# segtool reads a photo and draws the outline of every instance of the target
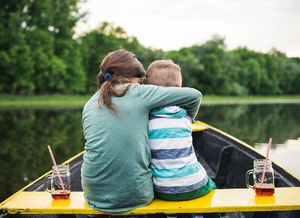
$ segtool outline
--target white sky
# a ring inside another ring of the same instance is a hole
[[[273,47],[274,47],[290,56],[300,56],[300,0],[89,0],[81,5],[81,9],[89,13],[86,18],[86,23],[80,22],[76,28],[76,32],[79,33],[96,27],[102,22],[107,21],[124,28],[128,35],[137,37],[141,44],[148,47],[159,48],[166,50],[176,49],[197,44],[201,44],[210,39],[213,35],[217,34],[226,38],[226,44],[229,49],[233,49],[239,46],[246,46],[251,49],[264,52],[268,52]]]

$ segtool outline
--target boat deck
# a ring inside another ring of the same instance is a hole
[[[180,201],[174,202],[155,199],[151,204],[120,214],[143,214],[166,213],[201,213],[224,212],[264,211],[277,211],[300,210],[300,187],[288,187],[284,188],[276,188],[274,196],[262,197],[256,196],[253,190],[247,189],[219,189],[215,190],[203,197],[187,201]],[[107,213],[90,208],[84,201],[83,192],[72,192],[69,200],[53,200],[48,192],[28,192],[24,191],[19,193],[12,199],[0,206],[2,210],[11,214],[107,214]]]

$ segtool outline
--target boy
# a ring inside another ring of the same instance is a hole
[[[194,199],[207,194],[216,187],[214,183],[207,175],[206,171],[197,160],[192,143],[191,126],[192,120],[187,114],[186,110],[178,106],[169,106],[162,108],[155,109],[150,112],[148,128],[148,134],[151,152],[151,168],[153,175],[154,189],[157,197],[166,200],[177,201]],[[180,67],[176,64],[169,60],[157,60],[150,64],[147,70],[146,77],[146,83],[160,86],[173,87],[182,87],[182,77]]]

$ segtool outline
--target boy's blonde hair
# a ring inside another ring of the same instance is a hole
[[[172,61],[170,60],[156,60],[150,64],[147,70],[146,77],[146,83],[160,86],[169,87],[181,87],[182,85],[182,79],[181,70],[179,66]]]

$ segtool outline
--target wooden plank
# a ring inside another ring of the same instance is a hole
[[[300,210],[300,187],[289,187],[287,188],[276,188],[274,195],[269,197],[257,197],[253,190],[245,189],[221,189],[215,190],[203,197],[188,201],[181,201],[173,202],[156,199],[150,204],[121,214],[135,214],[168,213],[199,213],[222,212],[255,211],[273,211],[296,210]],[[94,210],[87,206],[84,200],[83,192],[72,192],[69,200],[53,200],[48,192],[21,192],[8,202],[1,205],[1,209],[10,214],[20,213],[21,214],[106,214],[103,212]]]

